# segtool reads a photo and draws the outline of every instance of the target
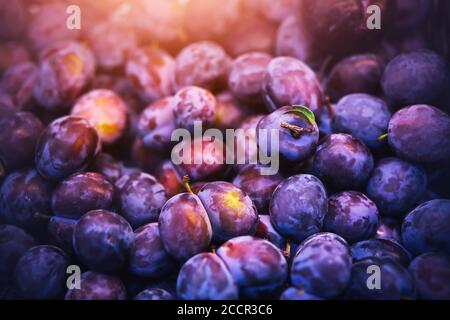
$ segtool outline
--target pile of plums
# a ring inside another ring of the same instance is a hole
[[[339,299],[450,299],[450,1],[408,0],[104,0],[0,0],[0,299],[65,299],[72,300],[117,299],[153,300],[170,299],[271,299],[294,300]],[[229,128],[250,132],[230,150],[228,141],[206,135],[210,128],[225,134]],[[67,28],[67,19],[78,19],[66,10],[70,4],[80,7],[80,28]],[[267,174],[270,163],[261,162],[260,153],[279,159],[279,170]],[[195,162],[174,161],[174,150],[181,147]],[[175,141],[172,135],[179,130],[193,135],[193,140]],[[368,19],[378,19],[380,28],[369,28]],[[243,161],[224,161],[235,158],[235,153],[243,154]],[[374,4],[379,10],[367,10]]]

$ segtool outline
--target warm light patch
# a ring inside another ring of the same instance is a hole
[[[64,65],[67,69],[70,75],[76,77],[81,75],[82,73],[83,67],[83,63],[79,56],[73,53],[70,53],[64,56]]]
[[[120,131],[120,129],[118,125],[106,122],[100,122],[96,127],[101,136],[108,137],[112,136],[116,134]]]
[[[244,203],[242,202],[240,198],[239,193],[235,192],[229,192],[223,195],[223,204],[227,207],[237,212],[241,211],[244,207]]]

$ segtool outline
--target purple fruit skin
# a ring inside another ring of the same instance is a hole
[[[176,85],[180,88],[187,86],[198,86],[210,90],[214,90],[222,86],[225,81],[229,66],[229,57],[221,46],[216,43],[208,41],[202,41],[200,42],[193,43],[183,48],[176,58],[175,63],[175,77]]]
[[[206,209],[212,227],[214,241],[223,242],[238,236],[251,235],[255,234],[258,223],[258,214],[257,210],[249,196],[244,193],[241,189],[228,182],[215,181],[207,184],[200,189],[198,196]]]
[[[132,228],[124,218],[114,213],[104,210],[95,210],[87,213],[81,217],[76,226],[74,231],[73,240],[74,250],[83,263],[87,265],[91,270],[101,272],[111,272],[119,270],[125,263],[134,244],[134,236]]]
[[[351,272],[351,278],[348,286],[342,296],[344,299],[355,300],[399,300],[403,299],[410,300],[415,299],[416,295],[413,280],[407,269],[397,262],[395,260],[371,257],[353,264]],[[367,285],[368,277],[371,275],[367,273],[368,268],[372,266],[376,266],[380,268],[381,280],[380,278],[381,287],[380,289],[370,290]]]
[[[125,66],[125,73],[127,77],[133,84],[134,92],[146,103],[151,103],[157,100],[173,94],[174,90],[175,61],[174,61],[173,57],[163,50],[149,47],[145,48],[138,48],[132,51],[128,56],[128,60]]]
[[[114,186],[101,174],[89,172],[86,172],[73,175],[62,181],[54,191],[52,197],[52,205],[53,213],[58,216],[74,219],[78,219],[87,212],[99,209],[108,210],[112,210],[114,202],[115,192]]]
[[[257,299],[260,298],[277,297],[280,290],[287,280],[288,272],[288,268],[286,260],[281,251],[268,241],[249,236],[242,236],[230,240],[225,243],[217,250],[217,254],[225,263],[231,273],[235,282],[239,288],[241,298]]]
[[[437,199],[423,203],[409,213],[404,219],[402,225],[402,241],[406,248],[415,255],[423,253],[437,251],[450,252],[450,200],[444,199]]]
[[[164,249],[159,234],[159,227],[157,223],[150,223],[135,230],[135,237],[134,246],[131,251],[130,254],[129,268],[130,272],[138,276],[143,277],[157,279],[166,276],[174,271],[175,263]]]
[[[68,254],[75,257],[75,253],[73,247],[73,235],[77,221],[77,220],[56,216],[52,216],[48,223],[48,236],[51,243],[56,246],[64,250]]]
[[[388,106],[383,100],[376,97],[360,93],[355,93],[343,97],[333,108],[334,114],[332,122],[333,132],[338,133],[348,133],[359,139],[372,149],[379,149],[384,143],[376,139],[387,132],[389,121],[391,118],[391,113]]]
[[[4,284],[10,282],[17,263],[21,256],[29,249],[35,245],[35,239],[21,228],[11,225],[0,224],[0,261],[3,261],[0,265],[0,284]]]
[[[216,109],[216,100],[213,94],[206,90],[196,86],[189,86],[181,89],[176,93],[172,101],[172,106],[174,113],[177,127],[193,131],[195,122],[201,121],[204,129],[211,126],[215,123]]]
[[[325,91],[330,97],[332,101],[337,101],[347,95],[355,93],[364,93],[374,95],[378,95],[381,90],[380,82],[384,67],[382,60],[376,54],[355,54],[357,55],[352,55],[338,62],[332,69],[326,81],[326,87]]]
[[[272,175],[263,175],[261,170],[263,167],[259,165],[247,165],[238,172],[237,176],[233,180],[233,184],[242,189],[251,199],[257,208],[260,214],[268,214],[270,199],[274,190],[283,179],[279,173]]]
[[[177,281],[177,296],[184,300],[238,300],[238,288],[235,283],[231,274],[227,267],[220,257],[212,253],[200,253],[187,261],[180,270]]]
[[[319,116],[323,103],[322,92],[319,83],[315,74],[308,66],[299,60],[291,57],[278,57],[271,60],[267,67],[263,90],[267,106],[272,111],[280,107],[297,104],[306,106],[313,111],[316,116]]]
[[[390,61],[383,74],[381,82],[385,96],[395,105],[404,106],[415,104],[432,103],[444,91],[449,82],[448,66],[442,57],[430,51],[424,51],[420,52],[412,52],[399,55]]]
[[[345,288],[350,278],[352,261],[348,245],[344,239],[337,235],[332,233],[318,233],[306,239],[299,247],[292,262],[291,271],[291,283],[297,288],[306,290],[309,293],[324,298],[332,298],[338,296]]]
[[[431,163],[450,159],[450,117],[442,111],[430,105],[413,105],[402,109],[396,112],[392,117],[389,123],[388,132],[388,141],[391,148],[399,157],[412,162],[427,163]]]
[[[450,289],[448,285],[450,282],[450,255],[443,253],[426,253],[418,256],[412,261],[409,267],[409,270],[414,280],[416,286],[418,298],[429,300],[450,300]]]
[[[270,203],[270,212],[271,220],[274,226],[282,235],[295,242],[300,242],[309,236],[318,232],[322,229],[323,223],[327,210],[327,196],[325,188],[321,181],[313,175],[300,174],[289,178],[280,183],[273,193]]]
[[[88,47],[79,42],[62,40],[64,41],[53,43],[42,51],[39,66],[39,70],[36,83],[33,89],[33,93],[34,97],[41,107],[49,111],[65,111],[73,102],[90,84],[95,75],[96,63],[92,52]]]
[[[39,135],[45,129],[42,123],[34,114],[27,112],[22,112],[9,114],[5,113],[0,115],[0,126],[2,129],[0,132],[0,162],[7,172],[19,169],[33,163],[35,152],[35,148]]]
[[[411,256],[409,252],[400,244],[390,240],[384,239],[371,239],[362,241],[352,244],[351,251],[352,256],[354,263],[365,259],[374,257],[377,258],[389,258],[399,263],[405,267],[407,267],[411,260]]]
[[[251,52],[239,56],[231,63],[228,78],[228,86],[232,94],[241,101],[252,104],[259,104],[263,103],[263,99],[262,93],[264,77],[266,70],[266,68],[272,57],[268,54],[260,52]]]
[[[367,239],[374,236],[378,226],[379,216],[378,209],[374,202],[365,195],[356,191],[347,191],[331,196],[328,202],[328,212],[324,221],[324,230],[338,234],[350,243]]]
[[[80,289],[69,289],[65,296],[65,300],[126,300],[126,290],[124,285],[121,280],[117,276],[88,271],[81,274]]]
[[[172,143],[171,140],[171,134],[176,129],[175,118],[171,104],[173,97],[167,97],[162,99],[158,100],[151,104],[144,110],[140,116],[138,124],[138,132],[145,146],[155,150],[162,151],[166,150]]]
[[[70,263],[68,256],[60,249],[54,246],[40,245],[31,248],[23,254],[17,263],[15,270],[14,276],[16,284],[22,296],[26,298],[43,300],[44,299],[54,299],[62,297],[66,289],[66,270]]]
[[[279,233],[274,227],[272,223],[269,215],[259,215],[259,222],[257,230],[255,236],[259,238],[267,240],[283,251],[286,249],[286,239],[282,236]]]
[[[35,159],[36,168],[41,175],[46,178],[56,180],[60,180],[76,172],[83,170],[94,158],[101,148],[99,136],[94,128],[89,124],[87,120],[78,117],[66,116],[53,121],[41,134],[37,143]]]
[[[0,188],[0,217],[7,223],[19,226],[29,230],[39,227],[46,223],[34,217],[36,213],[46,214],[50,213],[50,207],[51,185],[45,180],[33,169],[24,169],[12,173],[5,178]]]
[[[133,300],[173,300],[174,298],[172,294],[165,290],[160,288],[149,288],[151,289],[146,289],[142,291],[133,298]]]
[[[398,216],[410,209],[419,201],[426,191],[427,185],[427,177],[423,169],[419,167],[397,158],[383,158],[377,165],[373,171],[372,175],[367,184],[367,194],[376,204],[382,214]]]
[[[361,187],[369,178],[374,166],[374,161],[370,151],[359,139],[347,134],[333,134],[326,137],[318,147],[313,160],[313,172],[320,178],[334,187],[340,189],[351,189]]]
[[[297,114],[293,106],[284,106],[274,111],[260,120],[257,127],[257,138],[259,148],[267,155],[271,155],[272,149],[275,143],[279,143],[279,154],[290,162],[300,162],[306,160],[315,152],[319,139],[319,130],[316,123],[312,123],[304,117]],[[302,132],[300,137],[294,137],[289,129],[281,127],[283,121],[295,126],[311,130],[311,132]],[[279,140],[272,141],[272,130],[277,130],[279,135]],[[263,130],[267,130],[265,133]]]
[[[165,249],[172,257],[181,262],[187,261],[190,257],[207,250],[212,240],[212,230],[208,215],[198,196],[188,193],[183,193],[175,196],[168,200],[161,210],[159,218],[159,226],[160,236]]]
[[[164,188],[152,175],[140,172],[138,173],[133,173],[122,176],[115,184],[118,191],[118,198],[120,205],[121,214],[125,217],[134,228],[141,226],[147,223],[156,222],[158,219],[161,208],[167,202],[167,196]]]

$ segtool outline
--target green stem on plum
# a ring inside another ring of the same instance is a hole
[[[194,194],[194,193],[189,183],[190,181],[190,179],[188,175],[184,175],[186,176],[183,176],[183,183],[186,189],[189,193]]]
[[[291,243],[290,239],[287,239],[286,241],[286,245],[285,249],[283,253],[285,257],[290,257],[291,253]]]
[[[216,245],[212,244],[211,245],[211,252],[214,254],[216,254],[217,249]]]
[[[33,218],[38,219],[46,220],[50,220],[51,218],[51,216],[49,215],[43,214],[39,212],[35,212],[33,215]]]
[[[306,133],[310,133],[314,130],[313,129],[300,127],[296,125],[290,124],[285,121],[281,121],[280,124],[281,128],[285,128],[291,131],[291,135],[295,138],[300,138],[301,135],[306,132]]]
[[[383,140],[387,139],[388,135],[388,133],[384,133],[386,134],[380,135],[377,139],[377,141],[385,141]]]

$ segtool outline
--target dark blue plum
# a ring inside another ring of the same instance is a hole
[[[114,183],[123,175],[124,167],[122,162],[116,159],[108,153],[102,153],[99,153],[91,163],[87,170],[90,171],[99,173],[103,175],[106,179],[112,183]]]
[[[274,227],[272,223],[269,215],[259,215],[259,222],[255,236],[259,238],[267,240],[273,244],[281,250],[285,251],[287,243],[285,238],[279,234],[279,233]]]
[[[82,170],[86,168],[100,150],[101,146],[99,137],[94,127],[91,126],[88,121],[82,118],[70,116],[66,116],[55,120],[42,132],[37,143],[35,159],[36,167],[38,171],[43,177],[54,180],[60,180],[74,173]]]
[[[217,250],[217,254],[225,263],[239,289],[240,298],[255,299],[266,298],[278,298],[281,289],[287,280],[288,272],[288,268],[286,260],[281,251],[268,241],[249,236],[242,236],[230,240],[225,243]]]
[[[370,177],[374,165],[374,161],[370,151],[359,139],[347,134],[331,134],[325,138],[318,147],[314,157],[312,167],[314,173],[325,182],[338,189],[352,189],[362,187]]]
[[[173,143],[171,139],[172,132],[176,129],[175,118],[172,108],[172,103],[173,97],[166,97],[156,101],[149,105],[140,115],[138,125],[138,132],[145,146],[154,150],[163,151],[167,150]]]
[[[63,180],[54,191],[52,197],[52,209],[54,214],[58,216],[74,219],[78,219],[89,211],[101,209],[106,210],[113,210],[115,191],[114,186],[102,175],[98,173],[85,172],[73,175]]]
[[[35,299],[54,299],[63,297],[66,289],[67,268],[70,264],[70,260],[66,254],[60,249],[53,246],[42,245],[33,247],[24,253],[17,263],[15,270],[14,277],[17,287],[24,298]]]
[[[228,182],[220,181],[204,184],[198,193],[198,195],[208,215],[213,231],[213,239],[218,242],[223,242],[238,236],[251,235],[255,234],[258,223],[258,213],[256,208],[249,196],[236,186]]]
[[[291,271],[291,281],[292,285],[309,293],[322,298],[332,298],[338,296],[345,288],[350,278],[350,273],[352,261],[349,247],[345,240],[336,234],[330,233],[318,233],[308,238],[301,244],[296,253],[292,262]]]
[[[387,104],[381,99],[367,94],[355,93],[343,97],[333,108],[334,114],[332,122],[333,132],[338,133],[347,133],[359,139],[369,147],[373,149],[378,149],[385,143],[377,138],[387,132],[389,121],[391,117],[391,113]]]
[[[390,217],[380,217],[379,224],[376,233],[375,238],[380,239],[384,239],[393,241],[399,243],[401,243],[401,237],[400,228],[401,224],[396,220]]]
[[[284,290],[279,299],[282,300],[307,300],[305,301],[312,300],[324,300],[314,295],[310,294],[306,292],[302,289],[298,289],[294,287],[290,287],[285,290]]]
[[[238,288],[234,281],[232,275],[225,264],[220,257],[212,253],[201,253],[191,258],[184,264],[179,273],[177,281],[177,296],[182,299],[187,300],[238,300]]]
[[[444,58],[431,51],[423,51],[402,54],[396,57],[387,65],[383,74],[381,82],[385,96],[395,105],[402,106],[417,104],[430,103],[437,99],[444,91],[449,81],[448,66]]]
[[[0,225],[0,262],[1,260],[0,269],[0,285],[11,282],[12,281],[14,272],[17,262],[26,251],[35,245],[34,238],[22,229],[12,225]]]
[[[182,49],[177,56],[175,62],[175,81],[178,88],[189,86],[198,86],[209,90],[214,91],[222,87],[225,82],[230,62],[230,60],[224,49],[217,43],[209,41],[199,41],[191,44]]]
[[[370,240],[361,241],[356,243],[352,245],[351,250],[352,257],[354,262],[358,262],[364,259],[369,258],[389,258],[401,264],[406,267],[410,264],[411,257],[410,253],[400,244],[386,239],[368,239]]]
[[[381,213],[385,215],[392,215],[397,216],[402,214],[413,207],[424,194],[427,187],[427,177],[423,169],[417,166],[397,158],[384,158],[378,162],[368,182],[367,189],[367,194],[376,204]]]
[[[96,65],[95,59],[89,47],[79,42],[64,39],[60,41],[52,43],[40,52],[39,70],[36,82],[33,88],[33,93],[34,97],[41,107],[46,110],[52,112],[65,112],[71,106],[75,99],[87,89],[95,75]],[[46,29],[45,33],[49,32]],[[64,14],[63,12],[58,14]]]
[[[298,14],[294,13],[285,18],[279,25],[277,30],[275,48],[275,52],[277,56],[290,56],[304,62],[312,68],[317,69],[321,66],[326,56],[319,47],[313,37],[308,34],[301,25],[301,19]]]
[[[259,149],[266,155],[271,156],[278,155],[290,162],[300,162],[305,160],[314,154],[319,138],[319,131],[312,112],[308,108],[298,105],[286,106],[276,110],[270,114],[261,119],[257,127],[257,140]],[[272,131],[278,131],[278,136],[273,138]]]
[[[403,243],[408,250],[414,254],[419,254],[428,252],[439,251],[450,252],[450,200],[444,199],[437,199],[423,203],[413,210],[404,218],[401,231]]]
[[[68,254],[75,256],[75,253],[73,249],[73,235],[77,221],[77,220],[56,216],[52,216],[48,222],[48,237],[50,242],[54,245],[64,250]]]
[[[100,272],[109,272],[118,271],[125,263],[134,244],[134,236],[132,228],[124,218],[114,213],[104,210],[95,210],[87,213],[81,217],[76,226],[74,231],[73,240],[74,249],[77,255],[81,260],[85,264],[92,270]]]
[[[322,229],[323,223],[327,210],[327,196],[325,188],[321,181],[313,175],[300,174],[291,177],[280,183],[273,193],[270,203],[270,212],[271,220],[275,228],[285,237],[295,242],[301,242],[307,237],[318,232]]]
[[[125,73],[127,78],[131,81],[133,90],[140,98],[144,103],[151,103],[157,100],[173,94],[174,88],[175,62],[172,56],[162,49],[149,46],[133,49],[127,56],[127,61],[125,65]]]
[[[0,166],[7,172],[22,168],[33,163],[35,152],[35,148],[38,140],[39,134],[43,131],[44,127],[42,123],[34,114],[27,112],[9,113],[3,111],[0,115],[0,128],[3,128],[0,132]]]
[[[401,109],[394,114],[389,123],[388,132],[388,141],[391,148],[398,156],[411,162],[428,163],[433,163],[450,159],[450,117],[442,111],[430,105],[414,105]]]
[[[197,254],[207,250],[212,240],[212,227],[206,211],[198,196],[191,193],[181,193],[168,200],[161,210],[159,218],[159,226],[160,236],[165,249],[172,257],[181,262],[185,261]]]
[[[15,107],[19,110],[34,110],[36,105],[33,96],[33,87],[36,81],[38,69],[35,63],[29,62],[22,62],[24,63],[15,64],[8,68],[2,75],[0,83],[0,91],[2,91],[10,96]]]
[[[376,54],[355,54],[357,55],[352,55],[338,62],[332,69],[326,80],[325,89],[325,93],[329,96],[332,101],[337,101],[347,95],[358,93],[364,93],[374,95],[378,95],[381,90],[380,82],[384,67],[383,61]]]
[[[181,89],[177,92],[172,100],[172,107],[175,115],[175,119],[177,127],[183,128],[193,132],[195,122],[201,121],[203,128],[214,126],[216,114],[216,106],[217,102],[214,95],[209,91],[199,87],[193,86],[189,86]]]
[[[342,297],[345,299],[356,300],[410,300],[415,298],[414,281],[406,268],[394,260],[390,259],[376,258],[374,257],[365,259],[354,264],[351,270],[351,277],[348,285]],[[369,289],[368,283],[372,284],[369,280],[373,272],[372,269],[376,270],[377,266],[380,271],[380,288]]]
[[[134,232],[135,234],[134,246],[131,250],[130,254],[129,269],[132,274],[142,277],[157,279],[165,276],[174,271],[175,263],[164,249],[162,242],[160,238],[158,223],[150,223],[139,228]]]
[[[34,216],[38,213],[45,215],[49,213],[51,208],[50,203],[51,187],[49,183],[39,176],[35,170],[31,169],[25,169],[11,173],[6,177],[0,189],[0,216],[6,223],[19,226],[31,231],[40,230],[45,224],[43,221]]]
[[[172,294],[165,290],[160,288],[150,288],[142,291],[133,298],[133,300],[173,300],[174,298]]]
[[[120,212],[129,222],[134,228],[144,225],[144,224],[157,221],[161,209],[167,200],[165,189],[152,175],[141,172],[137,173],[133,173],[122,176],[115,184],[117,188],[118,198],[120,205]]]
[[[366,9],[371,5],[375,4],[379,9],[381,21],[381,25],[385,27],[386,20],[389,16],[388,5],[389,1],[383,0],[328,0],[326,1],[300,1],[299,11],[301,23],[300,27],[309,35],[326,54],[330,54],[334,56],[349,52],[360,51],[369,44],[373,45],[374,43],[381,34],[381,30],[372,30],[367,27],[368,23]]]
[[[117,276],[88,271],[81,274],[80,285],[80,289],[69,289],[65,296],[65,300],[126,300],[126,290],[124,284]]]
[[[247,165],[238,172],[237,176],[233,180],[233,184],[242,189],[251,199],[257,208],[260,214],[268,214],[270,200],[273,192],[278,185],[283,179],[280,173],[272,175],[263,175],[263,167],[259,165]]]
[[[409,267],[409,270],[415,282],[418,298],[430,300],[450,300],[450,289],[449,285],[450,281],[450,257],[448,254],[440,253],[426,253],[418,256],[412,261]]]
[[[260,52],[251,52],[241,55],[234,60],[233,60],[230,66],[230,70],[228,76],[228,85],[232,94],[241,101],[251,104],[256,105],[263,103],[262,95],[263,83],[267,65],[272,58],[271,55]]]
[[[328,212],[324,221],[324,230],[337,234],[344,238],[347,242],[351,243],[371,238],[375,233],[378,227],[379,215],[377,207],[374,202],[365,195],[356,191],[346,191],[341,193],[336,194],[329,198],[328,203]]]
[[[264,97],[269,110],[274,110],[281,107],[291,105],[304,105],[314,112],[316,116],[320,115],[321,109],[323,105],[323,97],[320,85],[314,71],[301,61],[291,57],[276,57],[270,61],[267,66],[265,78],[263,84]]]

